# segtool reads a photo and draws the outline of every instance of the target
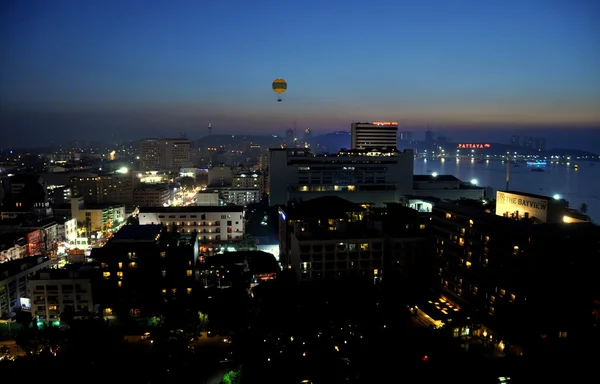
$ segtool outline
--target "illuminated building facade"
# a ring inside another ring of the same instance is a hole
[[[397,148],[398,122],[382,121],[383,122],[361,123],[352,123],[351,129],[352,150],[379,149],[393,150]]]
[[[85,203],[82,197],[73,197],[71,200],[71,211],[72,217],[76,219],[78,224],[78,231],[83,235],[101,238],[117,230],[125,222],[125,205],[119,205]]]
[[[431,227],[436,243],[437,274],[440,292],[444,297],[444,303],[453,302],[453,307],[468,312],[471,318],[468,330],[456,331],[476,337],[502,350],[520,354],[523,350],[518,348],[541,339],[571,339],[584,338],[594,293],[599,290],[591,271],[597,270],[600,249],[598,241],[600,234],[597,227],[590,223],[570,224],[535,224],[531,221],[515,220],[452,203],[438,202],[433,209]],[[452,326],[453,310],[449,311],[437,301],[437,306],[428,315],[440,322]]]
[[[116,203],[131,204],[133,201],[133,191],[140,182],[139,177],[133,172],[125,168],[109,173],[101,173],[94,175],[76,176],[71,178],[72,192],[72,196],[83,196],[85,203]]]
[[[78,270],[47,269],[39,272],[29,282],[31,310],[33,318],[41,322],[50,322],[59,321],[61,314],[66,312],[71,313],[75,316],[83,316],[95,313],[94,304],[92,294],[92,279],[93,271],[82,268]]]
[[[257,172],[240,172],[233,175],[232,186],[233,189],[248,189],[246,190],[254,189],[258,189],[260,198],[264,195],[264,177],[263,173]]]
[[[160,224],[172,229],[174,225],[180,233],[188,233],[197,232],[200,244],[214,244],[241,241],[244,235],[244,215],[242,206],[188,206],[186,207],[140,207],[138,216],[140,225]]]
[[[133,192],[133,203],[137,206],[158,206],[162,207],[170,203],[171,193],[168,184],[143,184],[136,188]]]
[[[39,257],[28,257],[23,259],[19,259],[0,264],[0,317],[5,317],[11,313],[17,312],[21,307],[21,298],[30,298],[29,281],[29,277],[38,271],[50,267],[50,260],[46,257],[37,256]]]
[[[175,139],[164,138],[162,139],[152,138],[150,139],[144,139],[140,141],[140,150],[139,154],[140,160],[140,168],[143,170],[177,170],[191,165],[190,160],[190,143],[188,139],[183,138]]]
[[[425,252],[426,224],[419,222],[419,213],[409,208],[391,204],[384,208],[369,209],[338,197],[323,197],[308,201],[295,203],[279,208],[279,230],[280,260],[284,268],[293,269],[301,280],[332,279],[350,275],[366,277],[379,280],[389,271],[391,276],[407,281],[419,275],[420,284],[424,282],[422,270],[430,271],[428,267],[421,269],[420,261],[426,260]]]
[[[308,200],[323,196],[337,196],[355,203],[382,205],[387,202],[398,202],[401,196],[413,194],[413,170],[414,154],[412,150],[399,151],[377,151],[373,150],[357,151],[343,151],[336,154],[327,154],[317,155],[306,149],[270,149],[269,157],[269,205],[284,205],[291,201]]]

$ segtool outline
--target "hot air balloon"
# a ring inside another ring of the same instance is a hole
[[[273,81],[272,86],[273,91],[278,94],[278,102],[282,102],[281,94],[283,94],[287,89],[287,83],[284,79],[280,78],[277,78],[277,79]]]

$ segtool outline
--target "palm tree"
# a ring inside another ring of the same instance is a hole
[[[583,203],[581,204],[579,209],[580,213],[585,214],[583,215],[587,214],[588,210],[588,207],[586,203]]]

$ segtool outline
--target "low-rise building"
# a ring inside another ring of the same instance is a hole
[[[159,224],[166,226],[170,228],[176,227],[178,232],[183,233],[188,233],[197,232],[200,244],[214,244],[238,241],[242,240],[244,236],[244,208],[241,206],[188,206],[186,207],[140,207],[138,216],[140,225]]]
[[[61,241],[66,241],[70,243],[75,241],[77,237],[77,219],[57,219],[58,225],[58,239]]]
[[[30,298],[32,316],[39,321],[43,322],[47,321],[51,322],[60,320],[61,314],[69,313],[75,316],[81,316],[95,313],[94,302],[92,294],[92,281],[94,278],[94,271],[92,267],[80,267],[76,269],[51,269],[40,271],[33,277],[29,280]]]
[[[260,202],[262,199],[262,195],[260,189],[243,189],[231,188],[228,192],[228,203],[243,206],[247,206],[248,204]]]
[[[30,296],[28,283],[31,276],[40,270],[45,269],[50,267],[50,258],[39,256],[37,257],[30,257],[13,260],[0,264],[0,317],[9,316],[13,314],[23,306],[28,307],[25,303]]]
[[[479,200],[485,198],[485,188],[479,187],[476,180],[464,182],[452,175],[413,175],[413,196],[432,197],[448,200],[468,199]]]
[[[124,223],[126,215],[125,212],[125,205],[119,205],[84,203],[83,197],[75,197],[71,199],[71,207],[72,217],[77,220],[79,230],[88,236],[103,237],[107,236],[107,234],[116,231]]]

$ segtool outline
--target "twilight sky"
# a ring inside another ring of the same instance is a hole
[[[203,136],[210,121],[215,133],[280,132],[297,121],[299,127],[311,127],[316,133],[350,128],[349,122],[389,119],[398,120],[407,129],[419,129],[428,124],[437,129],[504,129],[514,131],[519,127],[542,128],[568,126],[600,129],[600,2],[593,0],[412,0],[230,1],[158,0],[7,0],[0,2],[0,147],[42,143],[54,134],[75,139],[100,138],[109,132],[127,140],[155,133],[173,137],[185,130],[190,138]],[[283,102],[278,104],[270,82],[279,76],[289,81]]]

